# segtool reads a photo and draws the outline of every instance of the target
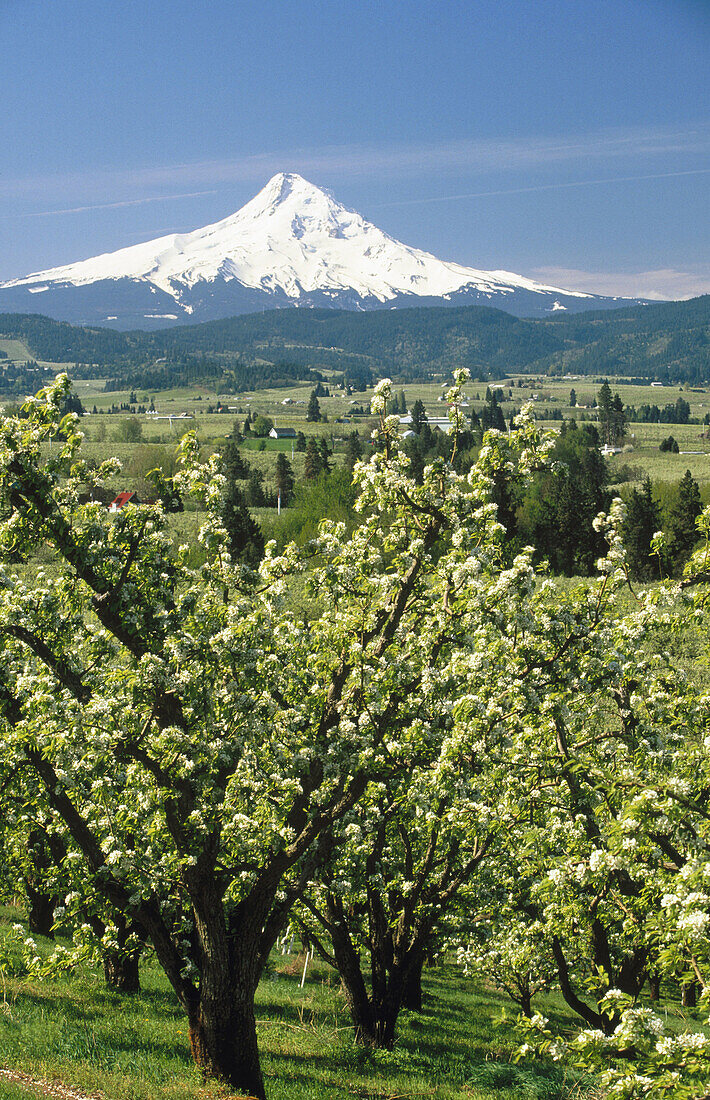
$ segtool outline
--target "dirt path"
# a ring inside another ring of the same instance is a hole
[[[43,1097],[53,1100],[104,1100],[99,1095],[88,1095],[57,1083],[33,1077],[20,1071],[0,1068],[0,1078],[31,1089]]]

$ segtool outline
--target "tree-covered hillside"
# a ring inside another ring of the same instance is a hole
[[[552,372],[567,373],[619,375],[630,377],[646,377],[664,381],[684,381],[698,383],[710,378],[710,294],[687,301],[663,303],[604,312],[599,311],[573,316],[564,315],[542,323],[551,332],[556,333],[564,340],[565,350],[552,356],[549,365]]]
[[[367,313],[327,310],[278,310],[165,331],[147,337],[155,349],[197,352],[257,354],[267,358],[278,357],[327,365],[364,365],[378,373],[389,372],[412,377],[425,375],[434,370],[448,372],[453,366],[465,364],[474,372],[501,375],[512,365],[519,369],[562,348],[562,342],[555,332],[520,320],[500,310],[473,306],[462,308],[423,308]]]
[[[710,377],[710,295],[684,302],[673,302],[572,316],[562,315],[540,321],[524,321],[496,309],[477,306],[457,308],[426,308],[358,313],[348,311],[297,309],[275,310],[151,333],[139,332],[123,333],[56,322],[38,315],[0,314],[0,337],[21,339],[38,361],[80,363],[77,376],[110,373],[135,385],[146,368],[155,380],[157,363],[161,384],[177,384],[189,363],[193,375],[214,377],[232,373],[238,389],[264,385],[263,379],[309,377],[309,369],[334,368],[342,370],[353,380],[388,375],[403,381],[429,377],[463,365],[479,378],[499,378],[511,372],[616,376],[698,383]]]
[[[43,361],[61,363],[71,362],[94,363],[108,363],[128,361],[133,353],[133,342],[122,333],[103,328],[79,326],[57,321],[38,314],[26,314],[6,313],[0,315],[0,336],[20,340],[26,344],[35,358]],[[134,354],[137,361],[141,353],[136,349]]]

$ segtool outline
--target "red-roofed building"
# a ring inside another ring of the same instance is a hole
[[[109,512],[116,512],[120,510],[130,503],[137,504],[141,503],[135,491],[123,491],[112,501],[109,507]]]

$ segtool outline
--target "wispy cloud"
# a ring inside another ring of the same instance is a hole
[[[208,195],[216,194],[217,190],[211,189],[178,194],[173,194],[147,197],[104,203],[94,203],[73,207],[29,212],[19,215],[23,217],[49,217],[80,213],[95,210],[110,209],[137,206],[154,203],[193,198]],[[14,219],[18,215],[4,215],[4,217],[10,217]]]
[[[710,154],[710,123],[703,122],[680,128],[641,128],[613,129],[563,137],[532,137],[506,141],[484,140],[461,140],[453,142],[394,146],[353,145],[265,152],[250,156],[125,168],[89,169],[85,171],[0,180],[0,198],[30,199],[63,196],[86,196],[86,203],[75,203],[67,212],[78,212],[88,205],[110,207],[125,201],[160,201],[154,193],[159,188],[214,188],[237,184],[262,184],[278,170],[296,171],[314,178],[314,182],[345,175],[376,180],[462,172],[475,176],[494,172],[569,167],[577,169],[595,163],[637,163],[644,158],[687,157]],[[93,198],[107,198],[106,203],[93,203]]]
[[[678,171],[626,176],[620,176],[570,181],[563,181],[526,187],[500,189],[400,200],[377,205],[379,208],[450,202],[454,201],[557,190],[601,185],[654,180],[706,174],[710,174],[710,167]]]
[[[691,272],[668,268],[663,268],[630,273],[595,272],[569,268],[547,266],[534,269],[527,274],[542,281],[571,289],[615,296],[647,298],[657,300],[675,300],[686,299],[710,293],[710,265],[706,269]]]

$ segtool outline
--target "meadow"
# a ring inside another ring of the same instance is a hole
[[[424,1012],[403,1012],[398,1042],[392,1052],[369,1050],[355,1046],[336,975],[318,959],[309,968],[301,990],[304,958],[299,948],[292,956],[275,952],[257,994],[258,1031],[269,1100],[526,1100],[562,1100],[574,1097],[595,1097],[594,1083],[546,1062],[514,1063],[513,1054],[521,1040],[514,1026],[517,1007],[501,993],[466,977],[452,962],[424,971]],[[142,992],[128,997],[107,989],[97,970],[86,963],[76,974],[42,981],[24,976],[17,954],[11,948],[0,969],[0,1046],[2,1064],[37,1078],[60,1081],[70,1087],[116,1100],[208,1100],[229,1095],[217,1086],[205,1086],[191,1060],[184,1016],[159,967],[149,958],[141,970]],[[540,1008],[562,1027],[573,1026],[572,1016],[557,998],[540,998]],[[0,1099],[36,1096],[31,1089],[0,1080]],[[11,925],[23,917],[20,910],[8,906],[0,911],[0,943]],[[47,954],[50,944],[37,936],[40,952]]]

